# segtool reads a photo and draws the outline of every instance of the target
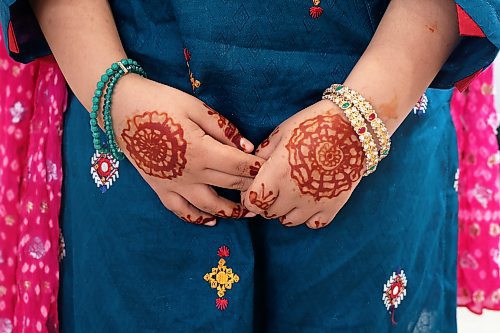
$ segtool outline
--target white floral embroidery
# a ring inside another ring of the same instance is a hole
[[[12,116],[12,122],[16,124],[20,122],[23,114],[24,114],[25,110],[26,109],[22,106],[21,102],[16,102],[9,110]]]

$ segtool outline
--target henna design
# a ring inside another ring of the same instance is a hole
[[[249,210],[240,205],[237,206],[232,209],[232,210],[231,214],[227,214],[224,210],[221,210],[216,213],[217,216],[225,218],[234,218],[236,219],[244,217],[245,215],[249,213]]]
[[[241,144],[241,136],[239,132],[235,126],[227,119],[211,107],[205,103],[203,104],[207,109],[208,114],[217,118],[218,127],[223,130],[224,136],[237,146],[240,150],[246,150]]]
[[[286,215],[284,216],[279,217],[279,221],[282,225],[287,226],[289,226],[293,224],[292,222],[286,222]]]
[[[286,147],[289,152],[289,164],[291,168],[291,177],[295,180],[302,194],[311,195],[317,201],[323,198],[330,198],[337,197],[340,193],[350,190],[355,182],[361,178],[363,167],[363,150],[358,138],[352,127],[340,115],[326,116],[321,115],[303,122],[295,129]]]
[[[273,219],[277,217],[277,215],[275,214],[270,214],[267,210],[263,212],[263,214],[264,218],[269,219]]]
[[[249,197],[250,203],[263,210],[268,210],[274,203],[278,197],[277,195],[274,195],[273,191],[268,191],[266,195],[265,187],[264,183],[261,183],[262,190],[259,193],[252,191],[249,192]]]
[[[251,165],[249,169],[250,175],[250,176],[254,177],[257,176],[258,173],[262,165],[260,162],[256,161],[252,167]]]
[[[270,143],[271,138],[278,134],[279,132],[279,127],[278,127],[273,130],[273,131],[267,138],[263,140],[256,150],[255,153],[257,153],[263,148],[267,147]]]
[[[128,120],[126,129],[124,129],[121,135],[126,144],[126,148],[132,158],[139,168],[147,174],[158,178],[171,179],[181,176],[187,162],[185,155],[186,154],[187,144],[182,127],[166,114],[153,111],[134,116],[133,118]]]
[[[200,216],[195,219],[189,214],[184,217],[184,216],[179,217],[184,221],[198,225],[205,225],[211,222],[217,221],[215,217],[208,217],[204,218],[203,216]]]

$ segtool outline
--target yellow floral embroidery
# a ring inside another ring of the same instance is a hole
[[[239,282],[239,276],[233,272],[231,268],[226,267],[226,261],[221,258],[218,263],[217,267],[212,268],[212,271],[204,276],[204,280],[210,283],[211,289],[217,289],[217,293],[219,297],[224,297],[226,291],[232,289],[232,284]]]
[[[184,48],[184,54],[188,71],[190,81],[192,86],[193,92],[198,88],[201,86],[201,82],[195,78],[191,70],[190,65],[191,55],[190,51],[186,48]]]

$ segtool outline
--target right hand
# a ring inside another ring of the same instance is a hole
[[[264,160],[251,154],[254,148],[253,144],[241,136],[235,126],[225,118],[198,99],[181,91],[135,75],[131,74],[123,78],[116,87],[112,110],[113,124],[118,145],[141,175],[157,194],[164,206],[185,221],[210,226],[216,225],[216,216],[237,218],[255,216],[239,204],[219,196],[212,186],[243,191],[248,189]]]

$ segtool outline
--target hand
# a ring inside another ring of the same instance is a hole
[[[347,201],[364,173],[364,159],[362,147],[358,137],[340,109],[330,101],[324,100],[313,105],[296,114],[277,127],[268,139],[264,140],[256,151],[256,155],[266,160],[252,184],[242,195],[242,202],[250,211],[268,218],[279,218],[284,226],[295,226],[305,223],[308,227],[316,229],[328,225]]]
[[[246,216],[254,216],[241,205],[219,196],[211,186],[246,191],[264,160],[248,153],[253,151],[253,145],[241,136],[235,126],[207,105],[194,97],[178,90],[134,75],[128,75],[118,84],[112,110],[113,122],[118,145],[146,181],[157,194],[165,207],[187,222],[212,226],[216,224],[216,216],[238,218]]]

